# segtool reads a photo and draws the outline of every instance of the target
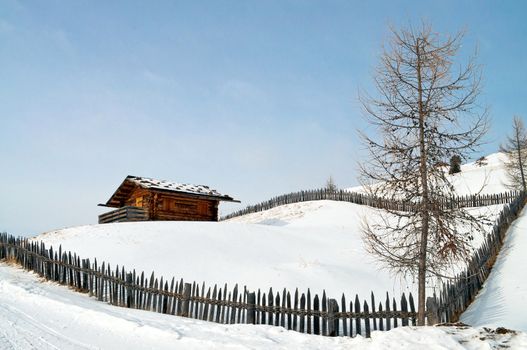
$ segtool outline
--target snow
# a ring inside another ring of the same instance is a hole
[[[281,328],[268,326],[257,327],[246,325],[238,325],[228,326],[138,310],[115,307],[49,282],[43,283],[34,275],[1,263],[0,271],[0,348],[5,349],[136,349],[236,349],[259,348],[300,348],[321,349],[346,344],[349,339],[334,339],[322,337],[308,336],[293,332],[288,332]]]
[[[497,334],[488,330],[463,327],[401,327],[388,332],[372,332],[372,339],[340,337],[333,338],[303,334],[278,327],[246,325],[224,325],[138,310],[115,307],[50,282],[43,282],[35,275],[14,267],[0,263],[0,349],[64,349],[227,349],[347,349],[352,348],[376,350],[387,349],[397,350],[444,349],[499,349],[505,347],[518,349],[527,347],[527,335],[523,333]]]
[[[380,210],[346,202],[326,201],[314,201],[286,205],[220,222],[139,222],[81,226],[54,231],[35,237],[47,244],[75,252],[82,257],[106,262],[149,274],[153,271],[159,276],[182,278],[187,281],[206,282],[207,285],[228,283],[231,288],[236,283],[247,286],[249,290],[262,289],[266,291],[271,287],[276,291],[285,288],[292,291],[296,288],[305,293],[309,287],[312,293],[321,293],[325,289],[329,297],[339,299],[342,293],[352,299],[357,293],[360,299],[369,299],[371,291],[380,299],[387,291],[397,299],[404,292],[415,292],[416,286],[412,280],[393,276],[385,270],[365,251],[361,237],[361,224],[365,218],[372,220]],[[503,154],[497,153],[487,157],[487,165],[479,166],[474,163],[463,165],[461,173],[454,175],[457,187],[461,193],[480,190],[482,183],[487,182],[486,192],[502,192],[506,189],[501,182]],[[475,214],[483,214],[487,219],[494,220],[502,205],[468,209]],[[478,238],[474,243],[476,247],[482,242]],[[460,271],[461,265],[450,273]]]
[[[364,298],[369,297],[372,290],[379,295],[384,295],[386,291],[400,295],[406,288],[384,271],[379,271],[374,261],[363,249],[359,229],[361,218],[376,209],[349,203],[329,201],[315,201],[282,206],[268,211],[226,222],[149,222],[94,225],[76,227],[43,234],[36,238],[56,247],[62,244],[63,249],[74,251],[82,256],[121,265],[148,273],[153,271],[166,277],[174,277],[190,281],[233,285],[237,283],[247,286],[251,291],[261,288],[267,291],[271,286],[275,290],[299,288],[302,293],[310,287],[312,292],[319,293],[324,289],[334,297],[339,297],[344,291],[349,298],[357,293]]]
[[[449,175],[452,182],[456,189],[457,195],[462,196],[474,194],[489,194],[502,193],[508,191],[506,171],[503,164],[507,159],[507,155],[499,152],[486,156],[482,165],[478,165],[476,161],[461,165],[461,172],[456,174]],[[345,189],[346,191],[355,192],[364,192],[362,185]],[[448,166],[444,169],[448,172]]]
[[[365,250],[361,238],[361,223],[364,218],[371,220],[381,210],[345,202],[313,201],[286,205],[221,222],[139,222],[81,226],[52,231],[35,237],[47,244],[73,251],[85,258],[94,258],[131,269],[164,276],[211,284],[245,285],[251,290],[272,288],[305,291],[310,288],[313,295],[326,290],[328,297],[339,299],[343,292],[349,299],[358,294],[361,299],[368,299],[372,290],[378,299],[384,297],[387,290],[394,297],[417,289],[413,281],[396,278],[381,268]],[[527,348],[527,339],[524,333],[497,334],[489,330],[466,327],[446,327],[400,328],[387,332],[373,332],[371,340],[360,337],[332,339],[290,332],[278,327],[239,325],[228,326],[135,310],[116,308],[47,282],[38,284],[34,275],[0,264],[0,341],[14,348],[111,348],[115,346],[131,348],[258,348],[281,349],[298,348],[313,349],[358,347],[362,349],[491,349],[503,346]],[[527,242],[520,232],[527,227],[527,220],[523,217],[514,226],[507,239],[505,252],[501,254],[488,282],[473,307],[463,315],[463,321],[479,326],[490,325],[527,330],[521,318],[521,308],[514,305],[523,305],[527,294],[527,287],[520,281],[527,258],[521,256],[521,246]],[[480,166],[473,163],[462,166],[462,173],[453,175],[459,194],[484,193],[499,193],[507,190],[503,183],[502,154],[494,154],[487,157],[487,165]],[[467,209],[494,221],[502,205]]]
[[[508,231],[502,248],[489,277],[475,300],[461,317],[462,322],[478,326],[493,326],[497,325],[519,330],[527,331],[527,286],[525,275],[527,263],[527,234],[527,209],[524,209],[520,216],[512,225]]]
[[[225,222],[149,222],[123,223],[83,226],[54,231],[35,237],[47,244],[75,252],[84,258],[97,258],[99,262],[103,261],[148,273],[152,271],[167,278],[176,277],[188,281],[205,282],[209,285],[227,283],[231,288],[236,283],[247,286],[249,290],[262,289],[266,291],[271,287],[276,291],[286,288],[292,292],[296,288],[305,293],[309,287],[312,293],[321,293],[325,289],[329,297],[339,299],[343,292],[349,299],[358,294],[361,299],[369,299],[372,291],[379,298],[384,297],[387,291],[398,299],[403,292],[415,292],[416,288],[413,281],[394,277],[380,267],[364,249],[360,229],[363,218],[376,216],[377,209],[345,202],[325,201],[313,201],[287,205],[233,219]],[[474,212],[485,213],[488,218],[496,217],[502,206],[469,209]]]
[[[130,181],[134,183],[143,188],[146,188],[188,193],[195,194],[212,196],[227,199],[233,199],[230,196],[220,193],[216,190],[212,189],[208,186],[204,185],[197,185],[177,183],[172,181],[160,180],[144,177],[132,176],[130,175],[126,177],[125,181]]]
[[[507,181],[506,171],[503,164],[507,159],[507,155],[503,153],[498,152],[485,157],[485,161],[486,165],[480,166],[473,162],[461,166],[461,173],[451,175],[454,186],[458,195],[467,195],[479,193],[482,194],[492,194],[505,192],[509,190],[506,185]]]

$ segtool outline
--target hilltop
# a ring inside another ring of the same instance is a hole
[[[222,222],[139,222],[81,226],[49,232],[35,238],[48,244],[75,252],[83,257],[93,258],[148,273],[154,271],[159,275],[212,284],[246,285],[250,290],[274,288],[305,291],[310,287],[312,292],[320,293],[325,290],[334,297],[338,297],[343,293],[351,297],[358,293],[361,298],[368,298],[372,291],[377,295],[383,295],[386,291],[396,295],[416,290],[413,281],[396,278],[381,268],[365,250],[361,238],[361,224],[364,219],[374,217],[379,209],[344,202],[326,201],[311,201],[280,206],[266,211],[246,215]],[[454,175],[456,185],[461,194],[476,193],[486,184],[482,193],[496,193],[505,190],[501,180],[503,176],[502,154],[497,153],[486,157],[486,164],[480,165],[473,163],[463,165],[461,173]],[[501,205],[468,209],[492,220],[501,209]]]

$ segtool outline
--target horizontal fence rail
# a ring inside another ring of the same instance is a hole
[[[368,300],[346,298],[344,294],[338,299],[328,297],[324,291],[321,296],[310,292],[300,293],[297,289],[293,292],[287,290],[275,291],[271,288],[267,292],[262,290],[250,291],[245,286],[239,289],[238,284],[229,289],[227,284],[210,286],[176,279],[165,279],[154,274],[137,273],[118,266],[112,267],[108,263],[82,258],[75,253],[62,251],[61,245],[56,251],[53,247],[46,248],[44,243],[16,237],[4,233],[0,235],[0,260],[20,264],[25,270],[33,271],[47,280],[68,286],[79,292],[86,293],[100,301],[123,307],[145,310],[225,324],[264,324],[278,326],[298,332],[328,336],[354,336],[358,334],[369,337],[372,330],[388,330],[401,326],[416,325],[416,311],[412,294],[404,294],[397,300],[387,294],[380,300],[372,292]],[[487,236],[483,245],[475,253],[466,270],[453,281],[443,284],[438,296],[431,297],[427,302],[427,315],[429,323],[442,322],[454,322],[470,303],[481,288],[501,247],[506,230],[522,209],[526,195],[522,193],[509,204],[505,205],[491,232]]]
[[[260,290],[249,292],[245,286],[241,290],[237,284],[231,289],[226,286],[208,286],[194,282],[190,283],[173,278],[169,280],[156,276],[153,272],[150,276],[134,271],[127,271],[121,267],[82,258],[75,253],[63,252],[61,247],[56,251],[52,247],[46,248],[45,244],[11,236],[5,233],[0,235],[0,260],[17,263],[27,270],[33,271],[47,280],[68,286],[79,292],[86,293],[100,301],[119,306],[145,310],[225,324],[243,323],[248,324],[264,324],[278,326],[304,333],[331,336],[354,336],[358,334],[369,337],[372,330],[387,330],[401,326],[416,324],[416,314],[413,296],[403,294],[399,300],[390,297],[387,293],[383,301],[377,301],[373,293],[368,300],[360,300],[357,294],[354,299],[347,299],[344,293],[338,301],[327,296],[325,292],[320,296],[311,292],[301,293],[296,289],[293,293],[285,289],[279,292],[270,288],[268,292]]]
[[[148,211],[146,208],[131,206],[126,206],[121,208],[113,210],[109,212],[99,215],[98,220],[99,224],[116,222],[127,221],[143,221],[148,219]]]
[[[416,207],[415,203],[391,200],[362,193],[340,190],[334,191],[323,188],[321,189],[302,191],[281,195],[255,205],[251,205],[222,217],[221,220],[226,220],[248,214],[268,210],[283,205],[309,201],[324,200],[329,200],[346,202],[378,208],[396,211],[414,211]],[[445,208],[478,207],[510,203],[519,196],[520,192],[513,191],[496,194],[458,196],[445,199],[441,205]]]

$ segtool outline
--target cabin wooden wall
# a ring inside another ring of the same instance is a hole
[[[131,194],[125,204],[126,205],[148,208],[149,214],[149,220],[170,220],[193,221],[218,221],[218,209],[219,201],[190,196],[179,194],[154,191],[148,189],[136,188]]]

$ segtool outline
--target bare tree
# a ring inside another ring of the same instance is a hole
[[[326,189],[331,192],[334,192],[338,190],[338,189],[336,185],[332,176],[330,176],[326,182]]]
[[[477,219],[464,210],[446,205],[455,194],[447,168],[436,165],[456,154],[464,159],[480,145],[487,128],[487,111],[475,103],[480,91],[481,73],[473,55],[465,66],[455,69],[454,60],[460,48],[463,32],[452,36],[442,36],[432,31],[431,25],[424,24],[417,29],[392,30],[392,39],[381,56],[380,64],[374,77],[378,97],[360,96],[369,122],[375,128],[376,136],[360,132],[369,153],[369,160],[361,164],[363,180],[371,194],[393,200],[401,200],[417,204],[414,212],[389,211],[379,212],[380,217],[364,222],[363,235],[367,249],[389,268],[395,272],[416,277],[418,282],[418,325],[425,325],[426,282],[428,277],[444,273],[446,267],[468,256],[471,250],[471,235],[466,231],[474,232],[482,229]]]
[[[527,171],[527,132],[521,118],[515,115],[513,122],[513,131],[512,136],[508,136],[505,144],[500,147],[500,151],[507,155],[507,160],[505,163],[505,167],[507,172],[508,182],[507,186],[511,189],[527,191],[525,175]]]

